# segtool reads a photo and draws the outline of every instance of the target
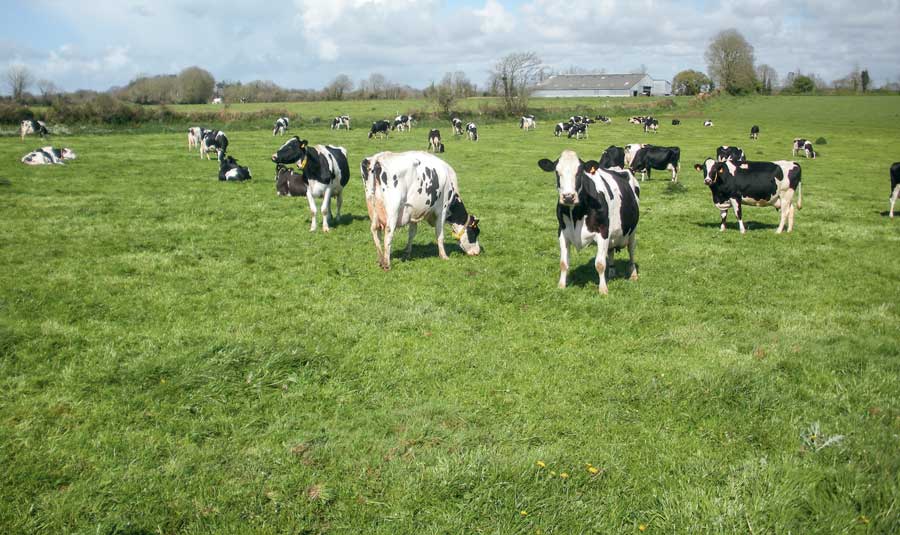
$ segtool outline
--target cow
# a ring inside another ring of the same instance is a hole
[[[454,135],[459,136],[463,135],[463,124],[461,120],[454,116],[451,120],[451,124],[454,132]]]
[[[478,140],[477,125],[473,122],[469,122],[466,126],[467,139],[477,142]]]
[[[42,139],[45,135],[49,135],[49,131],[43,121],[35,120],[22,120],[20,127],[20,132],[21,140],[24,141],[26,135],[37,133]]]
[[[900,194],[900,161],[891,165],[890,170],[891,185],[890,208],[889,217],[894,218],[894,206]]]
[[[643,125],[647,118],[649,118],[650,117],[640,116],[634,116],[628,119],[629,123],[637,125]]]
[[[561,136],[563,132],[568,132],[575,124],[571,122],[561,122],[556,125],[554,132],[554,135],[557,137]]]
[[[215,105],[222,104],[223,104],[223,100],[221,97],[217,97],[212,99],[211,103]]]
[[[444,153],[445,149],[444,144],[442,143],[440,131],[437,129],[433,129],[429,131],[428,140],[428,150],[435,153]]]
[[[606,268],[610,268],[610,277],[614,276],[613,261],[614,252],[624,247],[628,247],[630,275],[631,280],[637,280],[638,275],[634,260],[636,240],[636,229],[639,217],[639,200],[640,188],[632,173],[627,170],[613,170],[600,168],[596,161],[582,162],[574,151],[564,150],[557,160],[541,159],[537,164],[544,172],[556,172],[558,197],[556,208],[560,254],[560,275],[558,287],[565,288],[569,264],[569,251],[573,244],[578,251],[595,242],[597,246],[595,267],[599,276],[598,291],[607,296]]]
[[[284,135],[288,129],[289,125],[289,118],[285,116],[279,118],[274,122],[273,136],[278,135]]]
[[[339,129],[343,127],[350,131],[351,127],[351,120],[350,116],[346,115],[340,115],[342,116],[337,116],[332,120],[331,129]]]
[[[233,156],[228,155],[220,161],[220,168],[218,178],[221,181],[242,181],[249,180],[252,178],[250,170],[248,167],[240,166],[237,161]]]
[[[68,148],[63,148],[59,149],[47,146],[35,150],[27,154],[21,159],[22,163],[29,165],[40,165],[53,164],[64,165],[64,160],[70,160],[78,158],[76,153]]]
[[[681,124],[681,121],[678,119],[673,119],[671,122],[671,123],[673,126],[677,126]]]
[[[629,165],[631,172],[641,171],[641,181],[643,181],[645,174],[649,180],[651,169],[664,170],[671,170],[672,174],[671,182],[677,182],[677,174],[680,168],[680,147],[661,147],[649,145],[645,145],[636,152]]]
[[[394,120],[390,130],[407,131],[411,130],[413,119],[411,116],[405,115],[398,115]]]
[[[731,161],[740,164],[747,161],[743,150],[739,147],[719,146],[716,151],[716,160],[720,162]]]
[[[713,127],[714,125],[712,121],[707,119],[707,120],[704,121],[703,126],[706,127]]]
[[[651,117],[645,120],[643,127],[645,133],[651,132],[658,133],[659,124],[658,120]]]
[[[601,123],[605,124],[609,124],[612,122],[610,117],[599,115],[594,118]]]
[[[368,135],[368,139],[371,139],[375,137],[380,133],[384,138],[388,138],[388,134],[391,124],[386,120],[380,120],[372,123],[371,131]]]
[[[796,209],[802,209],[801,167],[796,163],[791,161],[761,162],[749,162],[739,166],[730,161],[718,162],[709,158],[702,164],[695,164],[694,168],[703,174],[705,184],[710,188],[714,204],[720,211],[721,222],[720,230],[724,232],[728,208],[732,208],[737,219],[741,234],[746,232],[742,219],[742,203],[760,206],[772,205],[781,212],[780,223],[776,232],[782,233],[787,221],[787,231],[791,232],[793,228],[795,207],[794,201],[796,192]]]
[[[759,136],[759,130],[760,132],[759,126],[755,125],[753,125],[750,130],[750,139],[756,140]]]
[[[297,164],[308,184],[306,194],[311,213],[311,223],[309,231],[313,232],[317,230],[317,211],[315,199],[321,197],[322,225],[324,233],[330,231],[328,220],[331,216],[331,197],[336,195],[336,220],[339,221],[342,202],[342,192],[349,179],[349,168],[345,148],[328,145],[309,146],[308,141],[294,136],[271,156],[274,164]]]
[[[409,258],[418,223],[423,219],[435,227],[439,258],[448,259],[444,246],[444,223],[450,223],[452,234],[467,255],[472,256],[480,254],[478,218],[468,212],[460,196],[457,176],[453,168],[436,156],[423,151],[410,151],[401,153],[383,152],[364,159],[360,166],[365,187],[366,203],[371,223],[370,227],[378,258],[378,264],[385,270],[390,270],[392,241],[396,228],[408,225],[409,231],[405,254]]]
[[[616,168],[624,169],[625,165],[625,150],[621,147],[611,145],[603,152],[598,163],[600,167],[605,169]]]
[[[536,127],[536,123],[535,118],[532,114],[527,116],[522,116],[520,119],[520,123],[519,127],[523,130],[534,130]]]
[[[202,139],[205,135],[208,130],[202,127],[197,126],[188,128],[188,147],[189,151],[199,147]]]
[[[629,167],[631,163],[638,150],[648,145],[642,144],[628,144],[624,146],[624,165]]]
[[[585,123],[579,123],[571,126],[568,130],[568,138],[572,138],[579,139],[587,138],[587,131],[588,125]]]
[[[297,173],[292,169],[282,164],[276,164],[276,170],[275,183],[276,193],[280,196],[305,197],[308,189],[308,182],[302,173]]]
[[[809,141],[805,139],[801,138],[795,138],[793,141],[792,152],[792,156],[796,156],[802,152],[806,158],[810,158],[815,159],[817,155],[813,148],[813,144]]]
[[[201,140],[200,149],[200,159],[205,154],[210,161],[209,153],[214,151],[217,152],[217,160],[221,161],[225,155],[228,145],[228,138],[224,132],[217,130],[207,130]]]

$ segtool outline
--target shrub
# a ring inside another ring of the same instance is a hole
[[[822,137],[820,137],[816,139],[815,143],[818,145],[825,145],[828,143],[827,142],[826,138]]]

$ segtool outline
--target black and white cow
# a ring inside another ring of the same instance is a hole
[[[707,119],[707,120],[704,121],[703,126],[706,127],[710,127],[714,126],[714,125],[712,121]]]
[[[340,115],[342,116],[337,116],[332,120],[331,129],[335,130],[336,129],[345,128],[350,131],[351,127],[351,120],[350,116],[346,115]]]
[[[560,275],[558,286],[565,289],[569,263],[569,252],[572,245],[578,250],[595,243],[597,247],[595,266],[599,276],[598,290],[602,294],[608,294],[605,269],[610,268],[610,277],[614,276],[613,255],[616,250],[627,247],[629,254],[630,279],[637,280],[638,276],[634,260],[636,240],[636,229],[639,217],[639,186],[632,173],[626,170],[601,169],[596,161],[583,162],[572,150],[565,150],[555,162],[544,158],[537,163],[542,170],[556,173],[558,196],[556,210],[558,222],[558,236],[560,252]]]
[[[646,173],[646,178],[650,178],[651,169],[664,170],[671,170],[672,174],[671,182],[677,182],[677,176],[680,166],[680,147],[662,147],[647,145],[638,150],[635,154],[629,165],[632,172],[641,171],[641,178],[642,182]]]
[[[578,124],[573,124],[568,130],[568,138],[582,139],[587,138],[587,134],[588,126],[586,123],[580,123]]]
[[[643,125],[646,120],[649,117],[643,116],[634,116],[628,119],[629,123],[637,125]]]
[[[368,135],[368,139],[371,139],[375,137],[380,134],[387,139],[389,130],[391,125],[389,121],[385,120],[380,120],[372,123],[371,131]]]
[[[64,165],[64,160],[70,160],[78,158],[76,153],[68,148],[63,148],[59,149],[49,146],[34,150],[26,155],[20,160],[27,165],[40,165],[53,164]]]
[[[746,161],[745,153],[740,147],[721,146],[716,149],[716,160],[720,162],[731,161],[740,164]]]
[[[624,163],[626,167],[630,166],[637,152],[642,148],[649,145],[637,143],[635,144],[628,144],[624,146]]]
[[[444,144],[442,142],[440,131],[437,129],[433,129],[429,131],[428,140],[428,150],[435,153],[443,153],[445,150]]]
[[[477,127],[474,122],[469,122],[466,127],[467,138],[472,141],[478,141],[478,136]]]
[[[598,115],[595,119],[601,123],[605,124],[609,124],[612,122],[610,118],[606,116]]]
[[[221,181],[243,181],[252,179],[250,168],[242,166],[238,164],[236,159],[229,155],[223,158],[220,162],[220,168],[218,178]]]
[[[645,120],[643,127],[645,133],[651,132],[658,133],[659,123],[657,119],[651,117]]]
[[[776,232],[781,234],[787,221],[787,231],[791,232],[793,228],[796,195],[796,209],[802,209],[801,167],[796,163],[789,161],[763,162],[748,162],[739,166],[730,161],[718,162],[710,158],[702,164],[695,164],[695,169],[703,173],[704,181],[711,191],[714,204],[720,211],[721,223],[720,230],[724,232],[728,208],[732,208],[738,221],[740,232],[744,234],[746,230],[742,220],[742,204],[761,206],[772,205],[781,212],[780,223]]]
[[[567,133],[575,124],[571,122],[561,122],[556,125],[554,132],[554,135],[557,137],[561,136],[565,132]]]
[[[593,124],[594,120],[590,119],[588,116],[584,116],[576,115],[578,116],[573,116],[569,118],[569,122],[575,124]]]
[[[458,117],[453,117],[451,120],[451,125],[454,131],[454,135],[459,136],[463,135],[463,123]]]
[[[349,168],[345,148],[328,145],[309,146],[307,141],[294,136],[272,155],[272,161],[277,164],[297,164],[309,186],[306,193],[311,213],[310,231],[317,230],[317,210],[315,198],[323,198],[321,206],[323,232],[330,232],[329,221],[331,214],[331,197],[336,195],[336,219],[339,220],[342,203],[342,192],[349,179]]]
[[[188,128],[188,145],[189,151],[199,147],[202,140],[208,130],[202,127],[196,126]]]
[[[682,122],[678,119],[673,119],[671,122],[672,125],[675,126],[682,124],[680,123]]]
[[[760,130],[759,126],[755,125],[753,125],[750,130],[750,139],[758,139]]]
[[[217,160],[221,161],[227,152],[228,142],[228,138],[224,132],[217,130],[207,130],[201,140],[200,151],[200,159],[205,154],[208,160],[210,159],[209,153],[215,151],[217,154]]]
[[[20,135],[23,142],[25,137],[25,136],[31,134],[38,134],[42,139],[45,135],[49,135],[49,131],[43,121],[35,120],[22,120],[20,127]]]
[[[289,118],[285,116],[279,118],[274,122],[273,136],[278,135],[284,135],[288,129],[289,125]]]
[[[520,123],[519,127],[523,130],[534,130],[536,127],[536,123],[534,115],[527,115],[520,118]]]
[[[890,204],[890,210],[889,214],[890,218],[894,218],[894,206],[900,194],[900,161],[891,165],[890,170],[891,187]]]
[[[621,147],[611,145],[602,154],[598,163],[600,167],[605,169],[616,168],[624,169],[625,165],[625,150]]]
[[[412,126],[413,118],[407,115],[398,115],[394,120],[390,129],[400,131],[407,131],[411,130]]]
[[[308,181],[302,173],[297,173],[292,169],[282,164],[277,164],[275,180],[276,193],[280,196],[305,197],[308,189]]]
[[[801,138],[796,138],[793,140],[792,151],[792,156],[796,156],[800,153],[804,154],[805,157],[815,159],[817,155],[815,151],[811,142],[805,139]]]
[[[407,257],[411,254],[412,242],[417,230],[417,224],[424,220],[435,227],[439,256],[443,259],[448,259],[444,246],[444,223],[450,223],[452,234],[467,255],[474,256],[480,253],[478,218],[468,212],[460,196],[456,172],[445,162],[428,152],[410,151],[401,153],[382,152],[364,159],[360,166],[365,187],[366,203],[371,223],[370,227],[380,266],[386,270],[390,269],[392,240],[396,228],[409,225],[409,233],[405,252]],[[383,247],[381,241],[379,234],[383,234]]]

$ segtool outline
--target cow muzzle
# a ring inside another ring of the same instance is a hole
[[[562,205],[571,207],[578,204],[578,196],[573,193],[569,193],[565,194],[560,194],[559,201]]]
[[[711,178],[707,177],[704,179],[704,183],[708,186],[712,185],[714,181]]]

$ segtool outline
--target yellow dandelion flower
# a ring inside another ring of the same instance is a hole
[[[541,468],[545,468],[546,466],[546,465],[542,460],[541,462],[540,460],[536,462],[536,465]]]
[[[527,516],[528,514],[529,513],[525,510],[521,510],[523,511],[520,511],[520,515],[523,517]]]
[[[563,472],[559,474],[562,479],[567,479],[569,476],[569,474],[565,472]]]
[[[638,527],[638,529],[642,532],[646,530],[647,528],[648,527],[644,524],[639,524]]]
[[[551,471],[550,474],[552,476],[556,476],[556,472],[555,471]]]
[[[591,466],[587,468],[589,469],[588,470],[591,474],[595,475],[599,473],[599,469],[595,467]]]

